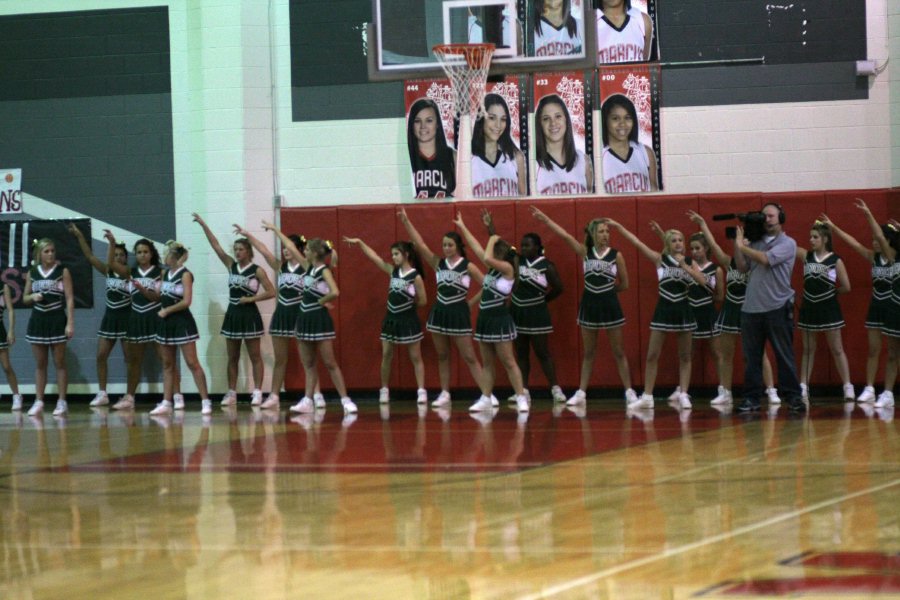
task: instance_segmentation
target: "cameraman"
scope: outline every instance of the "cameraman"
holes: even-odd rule
[[[765,391],[762,374],[762,363],[766,340],[770,342],[777,360],[778,386],[792,412],[803,412],[806,407],[802,401],[793,348],[793,307],[794,291],[791,286],[791,277],[797,250],[796,241],[783,232],[784,212],[778,204],[768,203],[762,209],[765,234],[762,239],[754,242],[745,241],[743,227],[736,227],[734,259],[738,270],[750,273],[741,319],[741,333],[745,364],[743,403],[737,408],[741,413],[760,410],[760,400]]]

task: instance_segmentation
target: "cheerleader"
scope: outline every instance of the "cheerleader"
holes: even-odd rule
[[[352,238],[344,236],[344,241],[352,245],[358,245],[365,255],[383,271],[390,275],[387,303],[387,312],[383,320],[380,337],[382,345],[382,358],[380,371],[381,385],[379,392],[379,402],[384,405],[390,401],[389,383],[395,345],[406,345],[412,363],[417,384],[417,404],[426,404],[428,399],[425,384],[424,365],[421,353],[421,342],[423,335],[416,309],[425,306],[427,300],[422,273],[421,263],[411,242],[403,241],[395,242],[391,247],[391,263],[382,260],[375,251],[359,238]]]
[[[597,60],[599,64],[648,61],[650,56],[653,31],[653,25],[649,15],[632,5],[631,0],[600,0],[600,8],[597,12]]]
[[[653,394],[659,359],[666,333],[675,333],[677,337],[679,361],[679,386],[681,390],[676,397],[681,409],[691,409],[689,390],[692,362],[692,332],[697,328],[688,297],[688,291],[692,281],[705,286],[706,279],[690,258],[684,255],[684,235],[678,230],[670,229],[664,232],[664,249],[661,253],[653,250],[620,224],[612,219],[603,219],[603,222],[616,229],[646,257],[653,262],[656,267],[659,284],[659,299],[650,324],[650,333],[645,370],[645,388],[641,397],[628,407],[635,408],[653,408]]]
[[[296,257],[306,270],[304,280],[299,313],[296,324],[295,335],[299,342],[299,349],[306,376],[304,397],[290,409],[292,412],[309,413],[320,407],[315,405],[312,396],[318,383],[317,360],[317,352],[329,372],[332,382],[340,395],[345,414],[357,414],[357,407],[348,396],[341,370],[334,356],[333,341],[335,337],[335,331],[328,307],[339,295],[339,290],[326,260],[332,249],[330,242],[314,237],[307,244],[306,258]]]
[[[484,248],[467,228],[460,213],[456,217],[453,222],[462,233],[466,241],[481,258],[488,270],[483,279],[479,308],[474,337],[479,343],[482,359],[482,377],[478,382],[482,396],[469,408],[470,412],[480,412],[491,411],[498,402],[492,392],[495,381],[494,362],[497,357],[505,369],[516,396],[517,412],[529,412],[529,402],[522,384],[522,376],[516,361],[512,343],[517,337],[516,328],[506,303],[516,282],[517,260],[515,249],[496,235],[491,235],[487,244]]]
[[[868,403],[876,401],[875,381],[881,353],[883,332],[886,315],[892,309],[891,298],[892,281],[900,275],[900,263],[894,261],[896,254],[890,242],[898,235],[897,230],[892,224],[878,225],[864,201],[857,199],[857,205],[875,225],[881,235],[873,236],[871,249],[866,247],[855,238],[836,224],[825,214],[820,215],[819,220],[853,249],[871,263],[872,295],[865,323],[868,341],[868,350],[866,368],[866,383],[864,389],[857,398],[857,402]],[[892,380],[896,379],[896,356],[891,356],[890,348],[885,367],[885,380]],[[883,246],[881,240],[887,240],[888,244]]]
[[[584,286],[577,319],[584,349],[581,366],[579,388],[567,401],[568,406],[580,406],[586,403],[586,393],[595,362],[596,348],[600,331],[604,330],[612,352],[620,379],[625,389],[625,401],[629,406],[639,400],[632,386],[629,363],[624,349],[623,330],[625,318],[617,295],[629,288],[629,278],[624,256],[610,245],[610,234],[609,225],[601,219],[594,219],[585,226],[585,241],[581,243],[540,210],[532,205],[531,212],[535,219],[545,224],[571,248],[583,260]]]
[[[57,379],[58,399],[53,416],[64,416],[68,412],[67,401],[67,372],[65,354],[67,342],[74,336],[74,298],[71,274],[57,259],[55,243],[46,237],[33,243],[33,264],[27,273],[24,288],[23,301],[26,306],[33,306],[25,338],[31,345],[36,364],[35,375],[35,401],[27,413],[30,417],[40,415],[43,410],[49,354],[52,349]]]
[[[469,306],[466,299],[471,282],[482,284],[483,274],[476,266],[468,261],[462,239],[456,231],[444,233],[441,244],[443,259],[432,252],[409,219],[404,209],[400,208],[397,213],[418,253],[434,269],[437,280],[437,298],[430,311],[425,328],[431,333],[437,356],[441,391],[432,406],[436,408],[450,406],[450,351],[452,339],[460,356],[467,365],[474,380],[478,383],[482,378],[482,368],[475,355],[471,339],[472,331]]]
[[[538,195],[547,196],[579,194],[590,193],[593,189],[593,174],[591,162],[587,160],[585,153],[576,148],[571,117],[561,97],[554,93],[541,98],[535,111],[535,156],[537,164],[536,186]]]
[[[719,362],[719,382],[718,394],[711,402],[712,406],[726,405],[733,402],[732,388],[734,351],[741,332],[741,310],[743,303],[749,274],[737,269],[734,259],[723,251],[716,241],[714,236],[704,218],[694,211],[688,211],[687,215],[700,229],[711,253],[720,267],[726,269],[725,280],[724,301],[715,324],[715,330],[721,334],[718,338]],[[766,392],[770,405],[779,405],[781,401],[775,388],[772,367],[767,355],[763,353],[763,378],[766,388]],[[721,282],[721,272],[718,278]]]
[[[297,257],[303,257],[306,241],[303,236],[296,234],[286,236],[269,223],[263,222],[263,229],[275,232],[281,242],[281,260],[277,259],[261,241],[245,229],[235,225],[238,234],[248,239],[253,247],[262,254],[267,263],[277,274],[277,282],[276,307],[269,324],[269,334],[272,341],[274,360],[272,371],[271,391],[264,401],[258,404],[265,409],[277,409],[280,405],[280,394],[283,387],[291,342],[294,338],[296,324],[303,288],[304,270]],[[321,407],[325,405],[324,397],[317,386],[314,395],[315,404]]]
[[[523,196],[527,193],[525,160],[523,152],[517,147],[511,136],[511,120],[509,108],[502,96],[493,93],[485,94],[484,104],[486,112],[485,116],[476,120],[472,136],[472,192],[474,198],[495,197]]]
[[[163,361],[164,385],[163,399],[149,414],[156,416],[170,415],[173,410],[173,403],[168,399],[173,398],[177,378],[176,357],[176,349],[180,349],[188,368],[191,372],[201,400],[201,415],[208,415],[212,414],[212,404],[208,394],[207,379],[197,355],[196,342],[199,338],[198,330],[190,309],[192,301],[193,274],[184,267],[183,262],[187,257],[187,250],[181,243],[170,241],[166,243],[167,248],[165,260],[168,269],[162,279],[158,294],[160,306],[157,336],[156,340],[160,347]]]
[[[583,53],[583,46],[580,19],[576,19],[571,10],[571,0],[535,0],[534,5],[534,56],[540,57],[576,55]]]
[[[810,230],[810,250],[797,247],[797,258],[803,262],[803,300],[799,313],[797,326],[803,333],[803,351],[800,376],[801,394],[804,400],[809,399],[808,386],[814,362],[818,332],[824,332],[839,375],[842,381],[844,398],[853,401],[855,397],[855,391],[850,379],[848,361],[842,345],[841,330],[845,325],[836,295],[850,292],[850,283],[845,264],[838,255],[833,252],[831,229],[823,223],[817,221]]]
[[[275,291],[264,270],[253,262],[253,249],[247,238],[238,238],[233,245],[233,257],[227,254],[201,216],[193,212],[193,220],[201,226],[213,251],[229,271],[229,302],[220,333],[226,338],[228,390],[221,402],[221,406],[234,406],[238,400],[236,391],[241,347],[242,343],[246,346],[251,363],[254,386],[251,397],[251,404],[258,405],[263,401],[260,387],[264,378],[264,365],[260,350],[260,339],[265,332],[257,303],[274,297]]]
[[[108,359],[118,339],[122,341],[123,354],[127,365],[128,357],[125,348],[125,337],[131,310],[131,298],[128,278],[114,271],[109,264],[114,262],[123,266],[127,266],[128,251],[124,243],[108,243],[107,259],[105,263],[94,255],[90,246],[80,229],[73,223],[69,225],[69,230],[75,237],[83,254],[95,269],[106,277],[106,309],[97,333],[98,341],[96,360],[96,365],[99,390],[89,405],[93,407],[109,405],[107,390],[108,370]],[[104,230],[108,240],[111,232]]]
[[[17,377],[9,358],[9,349],[15,344],[15,312],[13,308],[12,294],[8,285],[4,283],[2,287],[2,294],[0,294],[0,363],[5,373],[8,384],[13,393],[11,411],[21,411],[23,404],[23,399],[19,391]],[[9,330],[4,325],[3,314],[8,310]]]
[[[553,330],[547,303],[558,297],[563,292],[563,285],[555,265],[545,257],[541,237],[536,233],[530,232],[523,235],[520,245],[517,284],[512,291],[510,309],[517,332],[515,343],[516,360],[521,372],[526,396],[530,397],[527,387],[530,371],[530,354],[532,347],[550,386],[551,396],[555,402],[565,402],[566,398],[557,380],[554,362],[549,350],[548,336]],[[490,235],[495,234],[491,213],[483,209],[482,217]],[[514,395],[509,401],[515,401]]]

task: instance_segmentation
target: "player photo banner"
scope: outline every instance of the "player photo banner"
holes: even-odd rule
[[[448,79],[406,80],[404,89],[407,123],[407,138],[415,199],[442,198],[452,197],[456,188],[454,106],[452,89]]]
[[[629,194],[663,190],[663,184],[660,145],[660,69],[658,64],[602,67],[598,72],[599,84],[599,103],[598,128],[600,132],[599,179],[602,184],[597,186],[608,194]]]
[[[72,278],[75,304],[75,308],[93,308],[93,282],[92,267],[82,252],[74,235],[68,230],[69,224],[74,223],[87,240],[91,239],[91,219],[76,219],[74,220],[21,220],[0,222],[0,281],[10,286],[15,308],[24,308],[22,300],[26,275],[32,263],[33,242],[47,237],[53,241],[56,249],[57,260],[69,269]]]
[[[620,63],[639,63],[659,60],[656,0],[599,0],[596,4],[597,8],[595,12],[597,47],[597,65]]]
[[[0,169],[0,214],[21,214],[23,211],[23,205],[21,187],[21,169]]]
[[[593,147],[591,113],[591,78],[580,72],[535,73],[533,95],[534,133],[533,137],[534,157],[534,195],[547,196],[576,195],[590,194],[593,190],[593,168],[591,155]]]
[[[489,81],[486,85],[485,104],[486,118],[476,120],[473,127],[471,161],[472,197],[477,199],[519,197],[528,195],[528,171],[526,158],[528,150],[528,138],[525,77],[509,76],[499,81]]]

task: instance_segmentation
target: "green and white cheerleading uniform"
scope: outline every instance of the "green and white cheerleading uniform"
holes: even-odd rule
[[[295,336],[296,323],[299,312],[305,274],[299,263],[292,267],[288,261],[283,261],[278,274],[277,283],[277,294],[276,307],[271,319],[269,330],[270,335],[276,337],[291,337]]]
[[[716,324],[718,330],[723,333],[736,334],[741,334],[741,311],[745,298],[749,272],[743,272],[738,269],[733,257],[726,272],[725,299]]]
[[[471,281],[468,271],[469,261],[463,257],[458,257],[456,264],[451,265],[446,258],[440,260],[436,269],[437,287],[437,298],[431,309],[426,326],[428,331],[449,336],[466,336],[472,334],[470,311],[466,299]]]
[[[327,308],[318,302],[331,291],[324,277],[324,272],[329,268],[324,264],[316,267],[310,266],[305,275],[299,313],[296,324],[295,337],[303,341],[318,341],[331,340],[336,337],[332,319]]]
[[[546,297],[549,284],[547,276],[548,267],[551,263],[542,255],[531,261],[520,257],[518,280],[512,292],[510,311],[518,333],[529,335],[550,334],[553,330],[549,310],[547,306]]]
[[[127,278],[123,278],[114,271],[108,269],[106,280],[106,309],[97,334],[99,338],[114,339],[122,339],[126,338],[131,312],[131,301],[130,282]]]
[[[878,329],[883,328],[886,318],[886,313],[890,310],[897,310],[891,303],[891,295],[892,283],[900,274],[900,262],[890,262],[880,253],[875,253],[873,257],[872,274],[872,295],[865,323],[865,328]]]
[[[821,261],[816,259],[814,252],[808,251],[803,266],[804,283],[803,288],[803,301],[799,313],[797,327],[809,331],[825,331],[841,328],[845,324],[837,297],[837,289],[835,285],[837,274],[836,266],[841,257],[832,252],[826,255]]]
[[[501,273],[493,268],[484,276],[479,314],[476,323],[474,338],[481,342],[499,342],[515,340],[517,334],[516,327],[506,304],[506,299],[510,296],[515,280],[502,277]]]
[[[694,280],[678,263],[676,259],[669,255],[663,253],[657,272],[659,287],[659,298],[650,325],[650,329],[669,332],[675,332],[694,331],[697,327],[688,297],[688,288]]]
[[[408,344],[420,341],[424,337],[416,310],[416,290],[414,282],[419,273],[416,269],[412,268],[405,274],[396,266],[392,272],[389,287],[387,303],[387,312],[383,320],[380,339],[386,341],[398,344]]]
[[[158,312],[161,306],[159,301],[152,301],[146,297],[142,293],[134,283],[138,283],[144,288],[151,290],[159,290],[162,275],[162,271],[159,266],[152,266],[145,271],[136,266],[131,269],[131,277],[132,283],[129,288],[131,295],[131,313],[125,339],[130,343],[144,343],[155,342],[159,326]]]
[[[0,350],[7,349],[9,348],[8,337],[8,333],[5,326],[5,321],[3,318],[6,307],[4,294],[2,292],[2,284],[0,284]]]
[[[31,284],[31,294],[42,294],[42,301],[33,303],[33,307],[27,328],[26,339],[31,344],[49,345],[66,342],[65,328],[67,323],[63,277],[64,267],[58,263],[52,267],[48,273],[44,273],[40,265],[35,265],[30,268]]]
[[[716,325],[718,315],[714,305],[714,296],[717,283],[717,267],[715,263],[709,262],[701,270],[705,279],[705,284],[701,285],[694,280],[689,288],[689,300],[697,327],[692,334],[695,339],[706,339],[716,336],[720,333]]]
[[[622,326],[626,321],[615,288],[617,276],[617,262],[618,250],[607,247],[602,253],[598,253],[596,247],[591,246],[584,258],[583,264],[584,280],[584,288],[578,313],[577,322],[580,326],[589,329],[606,329]]]
[[[265,333],[260,312],[255,302],[245,303],[240,303],[241,298],[252,297],[257,294],[260,284],[257,275],[258,265],[251,263],[241,270],[236,261],[231,265],[228,283],[229,287],[229,305],[227,309],[221,330],[221,334],[228,339],[253,339],[261,337]]]
[[[196,341],[199,337],[197,325],[189,309],[174,312],[159,320],[159,327],[157,337],[157,342],[163,345],[180,345]],[[184,291],[183,278],[185,274],[190,272],[183,266],[175,270],[168,271],[163,277],[160,289],[160,303],[163,308],[171,307],[184,299]]]

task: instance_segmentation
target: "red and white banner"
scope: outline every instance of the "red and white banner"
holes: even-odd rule
[[[0,214],[19,214],[23,213],[23,205],[21,187],[21,169],[0,169]]]

